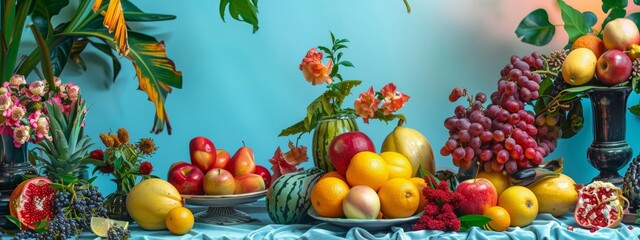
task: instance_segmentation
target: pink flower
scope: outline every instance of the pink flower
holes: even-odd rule
[[[361,93],[358,99],[356,99],[354,103],[354,107],[356,114],[363,118],[363,122],[368,123],[368,119],[374,117],[375,111],[377,111],[380,100],[376,98],[372,85],[368,91]]]
[[[289,141],[288,146],[290,149],[290,151],[283,154],[283,157],[288,164],[291,165],[296,166],[304,162],[308,161],[307,150],[307,148],[303,146],[297,147],[293,146],[293,142]]]
[[[37,126],[37,122],[41,115],[41,110],[36,110],[35,112],[31,113],[28,117],[29,123],[31,127],[36,128]]]
[[[28,93],[27,93],[33,101],[40,101],[42,96],[44,95],[45,85],[43,81],[35,81],[31,83],[30,82],[28,91],[29,89]]]
[[[4,111],[4,115],[7,119],[7,124],[13,126],[18,126],[22,118],[24,117],[26,110],[23,106],[19,105],[15,105],[17,106],[13,106],[8,109]]]
[[[14,75],[10,78],[9,85],[12,87],[18,88],[20,85],[25,84],[26,84],[26,80],[24,76],[22,75]]]
[[[49,123],[47,119],[43,117],[41,117],[37,119],[36,123],[35,132],[36,142],[40,141],[46,138],[47,139],[51,140],[51,136],[49,134]]]
[[[13,102],[11,98],[11,97],[6,94],[2,94],[1,96],[0,94],[0,111],[4,111],[8,109],[12,106],[13,106]]]
[[[303,169],[296,169],[296,166],[288,163],[283,156],[281,149],[278,147],[275,152],[274,155],[269,161],[272,165],[271,169],[274,173],[272,177],[273,181],[274,180],[281,176],[285,174],[302,170]]]
[[[325,82],[329,84],[332,83],[332,78],[328,75],[331,73],[333,66],[332,60],[329,60],[325,66],[322,62],[322,52],[317,52],[317,48],[311,48],[307,53],[300,64],[299,68],[303,73],[305,79],[310,82],[314,85],[325,83]]]
[[[72,85],[74,84],[70,82],[66,87],[66,89],[67,95],[72,102],[73,104],[78,98],[79,93],[80,89],[79,86]]]
[[[400,92],[396,91],[396,86],[392,83],[388,83],[381,91],[382,96],[383,94],[384,100],[382,107],[384,115],[389,115],[403,107],[405,103],[409,100],[410,96],[407,95]]]
[[[29,134],[30,127],[21,125],[15,128],[13,134],[14,142],[14,146],[17,148],[21,147],[24,143],[28,141],[30,137]]]

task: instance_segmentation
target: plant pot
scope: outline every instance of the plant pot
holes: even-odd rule
[[[9,197],[14,189],[23,181],[23,176],[26,174],[37,174],[36,169],[28,162],[27,146],[27,142],[17,149],[13,143],[13,137],[9,135],[0,134],[0,215],[9,215],[9,209],[8,207]],[[8,226],[13,224],[7,224],[6,218],[2,217],[0,220],[0,226]]]
[[[105,198],[104,205],[105,209],[107,209],[107,217],[111,219],[126,221],[132,222],[134,220],[130,216],[127,209],[126,204],[126,200],[128,195],[125,191],[121,180],[115,179],[111,180],[116,183],[117,187],[116,191],[110,194]]]
[[[337,115],[320,119],[317,124],[313,134],[312,150],[314,163],[315,166],[327,172],[334,171],[335,169],[329,158],[328,151],[331,141],[337,136],[343,133],[357,131],[359,131],[356,121],[356,117],[353,115]]]
[[[632,156],[632,150],[626,141],[626,112],[627,100],[631,90],[631,87],[612,87],[605,89],[596,89],[589,92],[593,113],[593,127],[594,139],[587,152],[587,158],[589,163],[601,172],[592,181],[602,181],[609,182],[621,188],[623,179],[617,171],[628,164]]]

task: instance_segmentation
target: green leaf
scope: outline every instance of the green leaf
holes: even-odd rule
[[[71,49],[69,54],[69,58],[73,61],[79,64],[83,69],[85,72],[87,69],[87,67],[80,55],[84,50],[89,42],[89,40],[87,39],[75,39],[72,44]]]
[[[305,126],[305,121],[303,120],[287,128],[283,129],[279,135],[278,134],[279,137],[292,135],[295,134],[303,132],[310,132],[311,129],[307,129]]]
[[[69,5],[69,0],[59,0],[55,1],[35,1],[35,6],[31,14],[31,18],[33,22],[39,29],[41,33],[46,40],[53,31],[53,28],[51,24],[51,20],[53,16],[58,15],[61,9]]]
[[[33,230],[38,233],[43,233],[45,231],[48,224],[48,219],[44,219],[40,221],[39,220],[37,227]]]
[[[463,228],[465,231],[472,227],[479,227],[483,226],[492,220],[492,219],[486,216],[482,215],[464,215],[458,218],[460,220],[461,224],[461,232]]]
[[[122,0],[121,3],[123,11],[125,17],[125,21],[162,21],[175,19],[177,17],[174,15],[146,13],[145,13],[139,8],[130,1],[128,0]]]
[[[560,92],[563,93],[581,93],[594,89],[603,89],[608,87],[601,86],[597,86],[584,85],[580,86],[567,88]]]
[[[568,5],[562,0],[558,0],[559,6],[560,4],[561,14],[564,24],[564,30],[568,33],[569,37],[569,42],[572,43],[578,38],[587,34],[591,31],[585,20],[581,12],[572,7]]]
[[[74,39],[70,37],[66,37],[61,43],[50,49],[50,55],[52,67],[53,75],[56,76],[60,76],[62,71],[64,68],[70,57],[72,48],[74,41]]]
[[[515,31],[516,35],[523,42],[531,44],[538,46],[542,46],[548,44],[554,36],[555,32],[555,26],[550,23],[549,20],[547,11],[543,9],[536,9],[524,18],[520,23]]]
[[[342,65],[346,67],[354,67],[354,66],[351,62],[347,61],[341,61],[343,62],[339,62],[338,65]]]
[[[49,54],[41,54],[41,65],[44,76],[50,86],[54,86],[54,82],[53,77],[54,77],[51,63],[51,59]],[[38,46],[39,52],[46,53],[50,51],[44,39],[35,25],[30,25],[31,29]]]
[[[5,219],[6,217],[8,221],[9,220],[12,223],[19,228],[21,227],[21,223],[20,222],[17,218],[10,215],[5,215]]]
[[[601,26],[601,29],[604,29],[607,23],[615,19],[620,18],[624,18],[626,14],[626,10],[623,8],[613,8],[604,20]]]
[[[629,111],[633,114],[637,116],[640,116],[640,104],[638,104],[631,106],[629,109]]]
[[[597,22],[597,17],[594,13],[590,11],[585,11],[587,12],[583,12],[583,15],[585,22],[589,28],[592,28]]]
[[[242,21],[251,24],[253,27],[254,34],[259,28],[258,23],[258,19],[257,15],[258,11],[257,5],[257,1],[245,0],[221,0],[219,9],[222,20],[225,21],[225,11],[228,7],[230,16],[238,21]]]
[[[627,6],[627,0],[602,0],[602,11],[605,13],[609,12],[610,9],[621,8],[626,8]]]

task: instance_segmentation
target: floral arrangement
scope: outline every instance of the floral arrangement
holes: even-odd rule
[[[149,162],[145,161],[145,157],[149,157],[153,155],[157,149],[154,141],[150,138],[141,138],[138,142],[132,143],[128,132],[125,128],[119,128],[116,134],[112,133],[101,133],[100,138],[106,149],[104,151],[100,149],[93,150],[90,154],[90,158],[96,161],[91,161],[95,166],[93,173],[100,172],[104,174],[111,174],[115,178],[114,181],[121,183],[124,191],[128,193],[135,184],[137,176],[142,176],[144,179],[154,177],[150,175],[153,169],[153,165]]]
[[[347,67],[355,67],[351,62],[342,60],[343,54],[342,49],[347,48],[346,44],[350,41],[346,39],[337,39],[331,32],[332,48],[321,46],[308,50],[299,67],[303,74],[304,78],[314,86],[326,83],[327,90],[307,107],[307,113],[305,118],[297,123],[283,130],[278,136],[286,136],[294,134],[310,132],[315,127],[318,120],[324,117],[345,114],[354,114],[363,118],[364,123],[368,123],[369,119],[378,119],[386,122],[391,121],[397,118],[406,120],[402,114],[393,114],[403,107],[405,103],[410,99],[409,95],[397,91],[395,84],[390,83],[385,86],[378,92],[374,92],[372,85],[367,91],[360,94],[358,99],[354,101],[353,108],[343,108],[342,105],[346,96],[350,95],[352,88],[362,83],[358,80],[344,80],[343,76],[339,73],[340,66]],[[323,64],[323,51],[326,55],[327,62]]]
[[[17,149],[27,142],[37,143],[46,138],[51,139],[49,132],[49,123],[46,117],[44,105],[45,102],[56,105],[61,110],[63,114],[68,115],[72,107],[78,99],[80,92],[80,88],[72,83],[66,84],[61,82],[60,78],[54,78],[54,86],[50,87],[46,80],[36,81],[27,84],[24,76],[20,75],[13,75],[9,82],[4,82],[0,90],[0,111],[2,114],[0,117],[0,133],[6,135],[12,136],[14,145]]]

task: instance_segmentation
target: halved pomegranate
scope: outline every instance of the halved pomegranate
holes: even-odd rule
[[[23,227],[30,229],[35,229],[37,223],[44,219],[51,219],[54,217],[53,206],[53,202],[56,190],[49,185],[53,182],[47,178],[43,177],[36,177],[25,181],[18,185],[11,194],[9,203],[11,216],[15,217],[19,220]]]
[[[585,228],[592,228],[596,227],[601,228],[607,227],[612,228],[616,227],[622,220],[624,211],[627,211],[623,207],[626,201],[628,207],[628,201],[622,194],[622,190],[607,182],[595,181],[594,182],[583,187],[578,190],[578,195],[579,199],[574,212],[574,218],[579,225]]]

